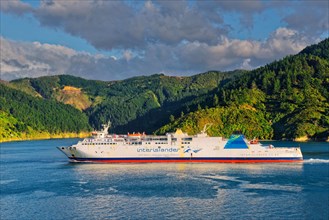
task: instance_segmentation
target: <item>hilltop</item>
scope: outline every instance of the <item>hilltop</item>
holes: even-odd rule
[[[272,63],[234,78],[224,85],[216,92],[212,94],[214,98],[213,104],[209,102],[200,103],[214,108],[212,109],[204,108],[190,114],[182,117],[161,128],[156,132],[163,133],[178,127],[183,127],[188,131],[195,132],[201,130],[205,123],[212,123],[213,125],[210,131],[215,134],[226,136],[235,130],[239,130],[246,134],[249,138],[254,137],[259,137],[269,139],[305,139],[328,140],[329,132],[329,60],[328,56],[329,42],[329,38],[317,44],[306,48],[297,55],[285,57],[284,59]]]
[[[99,129],[102,124],[110,120],[112,124],[111,132],[121,133],[137,131],[151,133],[163,133],[180,128],[190,133],[195,133],[201,130],[206,123],[213,123],[208,132],[212,135],[227,136],[235,130],[240,130],[250,138],[257,137],[264,139],[296,139],[301,138],[322,140],[328,138],[329,120],[329,38],[317,44],[307,47],[298,54],[287,57],[251,71],[240,70],[228,72],[211,71],[188,77],[176,77],[159,74],[148,76],[141,76],[119,81],[109,81],[88,80],[68,75],[48,76],[36,78],[26,78],[7,82],[1,81],[0,86],[1,96],[0,103],[2,120],[11,122],[10,128],[17,127],[22,123],[25,125],[13,133],[26,132],[28,127],[52,133],[88,131],[92,128]],[[34,125],[25,118],[47,118],[48,110],[54,121],[59,120],[55,127],[52,123],[39,122]],[[0,131],[9,134],[14,132],[6,127]],[[64,124],[68,124],[69,129],[65,128]],[[80,123],[75,119],[81,118]],[[19,106],[20,101],[24,107]],[[39,103],[32,105],[28,103]]]
[[[46,77],[21,79],[10,82],[11,87],[22,91],[36,97],[41,97],[46,100],[52,100],[66,104],[69,104],[78,109],[82,110],[88,116],[90,125],[96,129],[100,129],[101,125],[111,120],[113,132],[125,132],[131,130],[142,130],[147,132],[151,132],[168,122],[170,114],[177,114],[183,111],[187,112],[191,110],[196,109],[198,100],[211,91],[217,88],[220,83],[244,72],[245,71],[223,72],[213,71],[189,77],[174,77],[158,74],[147,76],[136,77],[125,80],[108,82],[88,80],[68,75],[50,76]],[[149,123],[142,123],[146,120]]]

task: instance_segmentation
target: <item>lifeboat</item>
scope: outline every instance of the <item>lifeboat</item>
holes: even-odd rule
[[[128,137],[139,137],[143,135],[140,133],[131,133],[133,134],[128,133]]]
[[[258,140],[259,139],[255,139],[255,138],[248,143],[253,144],[258,144],[259,143]]]

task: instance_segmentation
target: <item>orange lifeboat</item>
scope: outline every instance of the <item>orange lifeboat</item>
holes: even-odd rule
[[[143,134],[139,133],[131,133],[133,134],[128,133],[128,136],[131,137],[139,137]]]
[[[255,138],[249,142],[251,143],[249,144],[258,144],[259,143],[258,140],[259,139],[255,139]]]

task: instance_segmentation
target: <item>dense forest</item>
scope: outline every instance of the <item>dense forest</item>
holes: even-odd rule
[[[249,137],[257,136],[265,138],[276,139],[294,139],[302,137],[322,140],[328,139],[329,133],[329,60],[328,56],[329,52],[329,38],[320,43],[306,48],[297,55],[290,56],[234,78],[224,85],[216,92],[210,95],[214,96],[213,103],[209,102],[203,102],[203,109],[206,105],[216,108],[211,111],[204,112],[202,118],[208,119],[215,116],[218,112],[224,111],[222,114],[229,118],[239,113],[239,117],[234,121],[228,121],[223,129],[220,122],[214,122],[214,132],[225,136],[236,129],[241,130]],[[184,117],[167,125],[157,131],[161,133],[169,131],[186,124],[193,124],[199,121],[193,115],[198,113],[194,113],[189,117]],[[249,118],[252,119],[264,128],[270,123],[272,129],[262,129],[261,134],[257,133],[258,127],[246,125]],[[251,112],[241,111],[241,106],[247,106],[255,112],[259,113],[250,118]],[[229,111],[231,115],[227,115],[225,111]],[[197,128],[201,130],[203,123]],[[242,118],[246,119],[243,123],[241,120]]]
[[[189,133],[194,134],[200,131],[206,123],[211,124],[207,132],[211,135],[228,136],[237,129],[250,138],[256,137],[264,139],[293,139],[300,138],[324,140],[329,137],[329,38],[317,44],[307,47],[297,55],[289,56],[254,70],[248,71],[239,70],[228,72],[211,71],[189,77],[174,77],[157,74],[150,76],[135,77],[127,80],[106,82],[94,80],[89,80],[68,75],[50,76],[35,78],[28,78],[0,83],[0,119],[8,124],[7,128],[0,128],[0,137],[5,129],[7,135],[13,132],[27,132],[32,129],[53,133],[62,132],[73,132],[88,131],[92,128],[99,129],[102,124],[110,120],[112,124],[111,131],[117,133],[138,131],[150,133],[164,133],[180,128]]]
[[[1,121],[0,134],[0,139],[16,138],[22,135],[25,137],[34,136],[39,132],[44,134],[46,132],[50,134],[58,134],[66,132],[78,133],[91,130],[91,128],[88,123],[88,119],[86,115],[72,106],[57,102],[53,100],[47,100],[29,95],[23,92],[11,88],[0,82],[0,117]]]
[[[10,82],[10,86],[36,96],[40,96],[47,100],[52,100],[70,104],[79,109],[83,110],[88,117],[90,125],[96,129],[100,129],[102,124],[107,123],[110,119],[112,126],[112,131],[117,132],[125,132],[133,130],[145,131],[149,133],[169,122],[169,116],[172,114],[179,114],[183,111],[188,112],[196,109],[199,102],[204,100],[204,97],[211,91],[217,88],[220,83],[244,72],[245,71],[236,71],[223,73],[216,71],[209,72],[189,77],[172,77],[161,74],[157,74],[149,76],[136,77],[121,81],[106,82],[87,80],[77,77],[66,75],[43,77],[32,79],[21,79]]]

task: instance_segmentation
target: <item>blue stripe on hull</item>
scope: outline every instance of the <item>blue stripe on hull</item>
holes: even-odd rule
[[[207,161],[212,162],[221,161],[225,162],[244,161],[246,162],[251,161],[255,162],[260,161],[265,161],[263,162],[270,161],[301,161],[304,159],[301,157],[280,157],[268,158],[270,157],[263,158],[259,157],[247,158],[241,158],[237,157],[233,158],[215,157],[202,157],[183,158],[179,157],[163,158],[152,158],[146,157],[140,158],[142,157],[130,158],[82,158],[70,157],[69,159],[82,162],[85,161],[97,162],[98,161],[109,161],[107,162],[116,161],[122,161],[123,163],[133,161],[137,162],[140,161],[149,161],[156,162],[158,161],[169,162],[173,161],[178,162],[176,161],[183,162],[191,162],[189,161],[200,162]]]

